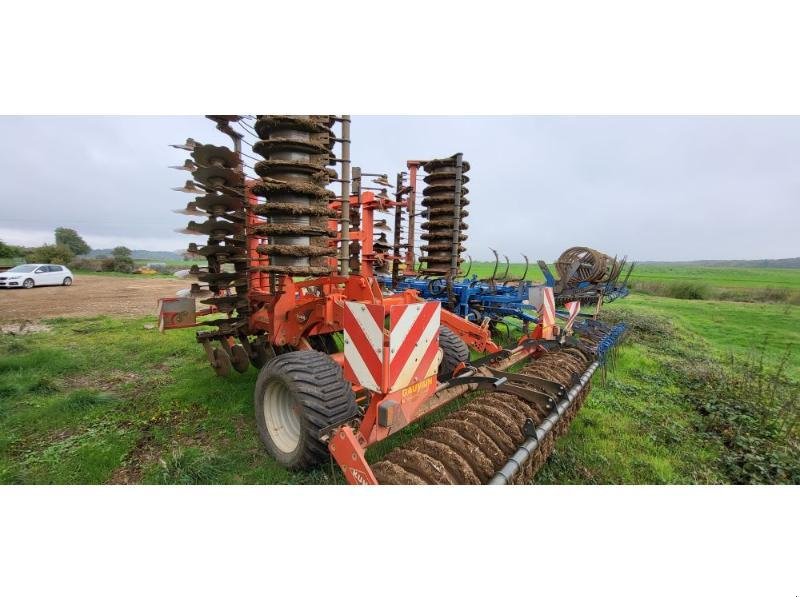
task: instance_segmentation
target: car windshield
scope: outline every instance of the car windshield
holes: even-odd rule
[[[19,265],[12,268],[6,272],[24,272],[22,273],[32,272],[38,265],[22,264],[24,265]]]

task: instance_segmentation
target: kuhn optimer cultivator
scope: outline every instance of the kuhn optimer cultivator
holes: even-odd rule
[[[466,234],[468,164],[459,153],[448,158],[408,162],[408,178],[398,174],[394,198],[389,197],[386,174],[368,174],[350,166],[350,117],[273,115],[256,117],[212,116],[219,130],[232,137],[233,149],[191,141],[175,146],[189,151],[192,157],[179,167],[193,175],[181,190],[197,196],[181,213],[206,217],[181,231],[207,238],[204,245],[190,244],[189,252],[208,261],[207,267],[195,267],[182,274],[197,280],[190,288],[160,302],[160,328],[201,327],[196,337],[219,376],[254,367],[260,370],[253,398],[258,432],[269,454],[289,469],[306,469],[334,458],[349,483],[513,483],[530,481],[584,401],[593,374],[625,329],[579,318],[580,302],[567,302],[560,326],[553,287],[506,279],[481,289],[482,295],[524,293],[512,309],[527,314],[519,338],[505,348],[493,341],[485,316],[469,315],[458,309],[459,286],[469,285],[460,272]],[[463,405],[371,465],[364,451],[434,410],[467,393]],[[420,281],[442,287],[438,296],[412,285],[400,285],[415,269],[415,217],[423,216]],[[375,213],[394,211],[394,240],[376,231],[388,227]],[[417,169],[425,170],[422,211],[416,212]],[[245,161],[250,150],[261,157],[252,167],[256,176],[246,176]],[[406,244],[400,239],[405,216],[409,225]],[[340,195],[327,188],[331,182],[341,183]],[[255,136],[246,153],[242,150],[248,135]],[[469,347],[484,355],[471,361]],[[377,189],[363,184],[370,176]]]

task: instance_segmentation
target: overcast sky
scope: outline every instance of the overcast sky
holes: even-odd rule
[[[552,260],[567,246],[586,245],[638,260],[742,259],[800,257],[800,117],[411,117],[353,116],[353,163],[369,172],[395,173],[405,169],[405,160],[447,156],[460,151],[471,164],[468,252],[476,259],[489,259],[491,246],[517,261],[521,253]],[[191,137],[203,142],[225,143],[226,139],[203,117],[0,117],[0,158],[3,176],[0,191],[0,240],[30,246],[52,241],[55,226],[75,227],[93,248],[125,245],[135,249],[175,250],[200,239],[173,233],[190,218],[170,212],[193,198],[169,189],[185,181],[187,173],[166,168],[181,163],[189,154],[167,146]]]

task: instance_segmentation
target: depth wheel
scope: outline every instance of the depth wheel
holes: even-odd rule
[[[468,361],[470,356],[469,349],[465,342],[448,328],[443,326],[439,330],[439,345],[443,352],[443,357],[439,369],[437,377],[438,381],[442,382],[451,378],[454,370],[460,363]]]
[[[233,367],[237,372],[242,373],[246,372],[250,365],[250,360],[245,349],[242,345],[236,344],[231,347],[231,362]]]
[[[230,374],[232,365],[229,355],[223,348],[214,348],[213,351],[214,362],[212,363],[212,367],[218,376],[224,377]]]
[[[273,358],[261,370],[255,387],[254,404],[258,433],[270,455],[282,465],[293,470],[309,469],[325,460],[328,455],[327,446],[319,440],[321,429],[339,423],[357,415],[355,396],[350,383],[344,380],[341,367],[327,355],[316,351],[293,351]]]

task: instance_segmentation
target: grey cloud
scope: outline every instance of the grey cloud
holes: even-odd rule
[[[405,168],[406,159],[445,156],[461,150],[471,164],[469,252],[476,258],[488,258],[490,245],[515,258],[524,252],[533,258],[552,258],[569,245],[584,244],[645,260],[709,258],[775,258],[799,255],[800,177],[796,164],[800,153],[800,117],[412,117],[357,116],[353,117],[353,162],[366,170],[393,173]],[[0,117],[0,159],[4,175],[0,198],[0,238],[36,244],[56,226],[74,226],[97,247],[117,238],[129,245],[152,249],[177,249],[191,240],[174,232],[187,218],[170,212],[192,198],[169,189],[182,183],[186,173],[165,168],[182,162],[186,155],[166,145],[192,137],[204,142],[225,143],[227,139],[202,117]]]

